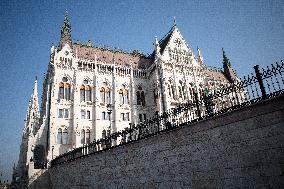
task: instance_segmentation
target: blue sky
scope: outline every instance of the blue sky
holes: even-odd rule
[[[186,0],[182,1],[172,0],[166,1],[160,0],[138,1],[97,1],[8,1],[2,0],[0,5],[0,89],[0,166],[1,180],[11,180],[12,163],[17,162],[21,137],[27,106],[31,93],[35,76],[38,76],[39,84],[39,93],[42,93],[42,84],[44,72],[46,72],[49,59],[50,47],[58,44],[61,26],[64,16],[64,12],[68,9],[72,30],[72,40],[83,42],[92,41],[94,45],[105,45],[120,48],[129,51],[137,49],[147,54],[152,52],[155,35],[160,39],[169,31],[173,23],[173,18],[176,17],[177,24],[192,50],[196,52],[197,45],[201,50],[206,64],[211,66],[222,67],[222,47],[224,48],[233,67],[241,77],[253,71],[253,65],[258,64],[262,67],[283,59],[284,51],[284,1],[279,0],[253,1],[190,1]]]

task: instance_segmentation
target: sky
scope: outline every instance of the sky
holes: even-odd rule
[[[232,66],[240,77],[253,72],[253,66],[257,64],[264,67],[282,59],[284,55],[284,0],[251,1],[243,0],[234,1],[224,0],[199,1],[179,0],[145,0],[129,1],[125,0],[85,1],[60,0],[40,1],[24,1],[2,0],[0,4],[0,141],[0,179],[11,181],[13,164],[17,162],[25,116],[36,75],[39,85],[39,93],[41,98],[43,77],[48,65],[51,46],[58,44],[65,11],[67,9],[72,29],[72,40],[85,43],[90,39],[95,46],[104,45],[130,51],[136,49],[146,54],[150,54],[153,50],[153,44],[156,35],[160,40],[171,28],[175,17],[177,25],[186,41],[196,55],[197,45],[201,50],[206,65],[217,67],[222,67],[222,48],[224,48]]]

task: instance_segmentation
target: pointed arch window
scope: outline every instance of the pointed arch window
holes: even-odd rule
[[[123,97],[123,90],[121,88],[119,91],[119,104],[123,104],[123,100],[124,102]]]
[[[83,128],[81,131],[81,144],[85,144],[85,130]]]
[[[90,142],[90,130],[88,128],[86,131],[86,144],[89,144]]]
[[[100,94],[101,102],[104,103],[105,103],[105,89],[103,86],[100,90]]]
[[[59,88],[58,97],[59,99],[63,99],[70,100],[71,98],[71,86],[67,78],[68,77],[63,77],[62,80],[63,81],[59,83]]]
[[[62,130],[63,129],[59,128],[57,134],[57,144],[62,144]]]
[[[141,102],[142,106],[145,106],[145,98],[144,91],[142,91],[141,94]]]
[[[68,144],[68,132],[66,128],[65,128],[63,132],[62,143],[63,144]]]
[[[66,100],[70,100],[70,98],[71,94],[70,96],[71,90],[71,85],[69,83],[65,83],[64,87],[65,89],[65,98]]]
[[[83,102],[85,101],[85,87],[83,84],[80,88],[80,101]]]
[[[103,130],[102,133],[102,138],[106,138],[106,130]]]
[[[106,103],[109,104],[111,103],[111,93],[110,88],[107,88],[106,91],[105,95],[106,93],[106,98],[105,96],[106,100]]]
[[[137,105],[141,105],[141,95],[140,91],[137,91],[136,94],[137,101]]]
[[[92,91],[91,93],[91,88],[88,84],[85,89],[86,89],[85,94],[86,92],[86,101],[91,101]]]
[[[64,99],[64,83],[60,82],[59,85],[59,99]]]
[[[125,89],[123,94],[124,98],[123,97],[124,101],[124,104],[129,104],[129,94],[128,90]]]

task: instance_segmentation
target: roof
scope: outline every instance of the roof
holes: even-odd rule
[[[222,81],[226,81],[229,82],[227,78],[226,77],[223,72],[219,71],[215,71],[207,69],[206,68],[206,72],[210,78],[214,78],[214,80]]]
[[[141,54],[136,51],[134,51],[131,53],[124,52],[116,50],[107,49],[105,48],[93,47],[85,45],[75,43],[74,45],[73,43],[73,49],[75,53],[79,59],[95,60],[96,59],[103,62],[107,64],[113,64],[114,60],[116,64],[124,66],[129,66],[132,64],[133,68],[139,68],[143,69],[147,68],[151,65],[153,61],[152,59]]]
[[[173,33],[173,32],[176,27],[177,26],[173,26],[169,32],[159,41],[160,51],[161,54],[164,52],[165,48],[169,42],[170,39]]]

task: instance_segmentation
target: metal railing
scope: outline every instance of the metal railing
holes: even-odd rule
[[[182,126],[190,126],[190,124],[214,116],[232,111],[241,107],[248,106],[257,102],[277,96],[284,93],[284,64],[281,59],[281,63],[276,63],[259,70],[259,66],[254,66],[254,73],[247,76],[242,79],[235,80],[234,83],[214,91],[199,99],[197,93],[195,95],[195,100],[182,104],[175,108],[161,114],[156,113],[154,117],[136,125],[130,124],[130,127],[124,130],[113,133],[105,137],[84,146],[75,149],[71,151],[58,156],[49,163],[51,167],[83,157],[88,155],[93,154],[123,145],[159,134],[159,133],[172,130]]]

